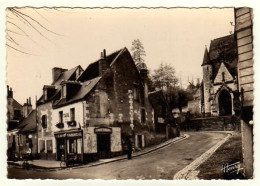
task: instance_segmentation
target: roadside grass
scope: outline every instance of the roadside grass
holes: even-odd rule
[[[242,163],[243,160],[242,155],[242,144],[241,133],[235,133],[234,136],[230,137],[228,141],[227,141],[218,149],[216,151],[207,161],[200,165],[197,169],[197,171],[200,171],[198,175],[196,176],[200,179],[225,179],[224,176],[223,171],[222,169],[224,164],[232,162],[238,162]]]

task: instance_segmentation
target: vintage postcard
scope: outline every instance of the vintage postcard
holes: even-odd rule
[[[190,8],[174,7],[170,8],[124,7],[118,8],[108,7],[104,8],[49,6],[42,7],[24,6],[10,6],[5,9],[6,77],[6,141],[7,180],[46,179],[64,180],[69,179],[140,180],[254,180],[254,161],[253,138],[255,122],[253,118],[254,102],[254,8],[246,6]]]

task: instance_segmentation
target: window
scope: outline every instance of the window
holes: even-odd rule
[[[19,110],[14,110],[14,119],[19,119],[21,116],[21,111]]]
[[[60,111],[59,114],[59,123],[63,123],[63,111]]]
[[[222,81],[225,81],[225,72],[222,72]]]
[[[39,143],[39,151],[41,152],[45,152],[45,140],[40,140]]]
[[[47,127],[47,117],[48,116],[44,115],[42,117],[42,128],[46,129]]]
[[[52,144],[52,140],[48,140],[46,141],[47,145],[47,153],[52,153],[53,151],[52,152],[53,147]]]
[[[22,134],[18,134],[19,145],[22,146],[23,144],[23,135]]]
[[[75,121],[75,108],[71,108],[70,111],[70,121]]]
[[[145,109],[141,109],[141,122],[144,123],[146,122],[146,113]]]
[[[66,98],[66,85],[63,85],[62,88],[62,98]]]
[[[76,153],[77,151],[77,140],[75,139],[69,139],[69,153]]]
[[[137,87],[134,87],[133,95],[133,99],[137,101],[139,101],[139,92]]]
[[[43,91],[44,96],[44,100],[47,100],[48,99],[47,94],[47,89],[44,89],[44,93]]]

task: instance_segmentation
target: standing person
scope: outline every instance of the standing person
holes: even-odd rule
[[[130,139],[128,139],[127,142],[127,148],[128,160],[132,159],[132,147],[133,149],[132,143]]]

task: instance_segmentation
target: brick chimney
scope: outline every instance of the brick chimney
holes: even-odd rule
[[[108,67],[108,64],[106,58],[106,50],[104,49],[102,53],[101,51],[101,59],[99,61],[99,76],[102,76],[104,74]]]
[[[30,113],[32,110],[31,97],[28,97],[30,98],[26,100],[26,103],[24,103],[23,108],[23,117],[27,117]]]
[[[62,73],[68,70],[69,69],[63,69],[58,67],[54,67],[53,69],[52,67],[52,72],[53,82],[55,82]]]

